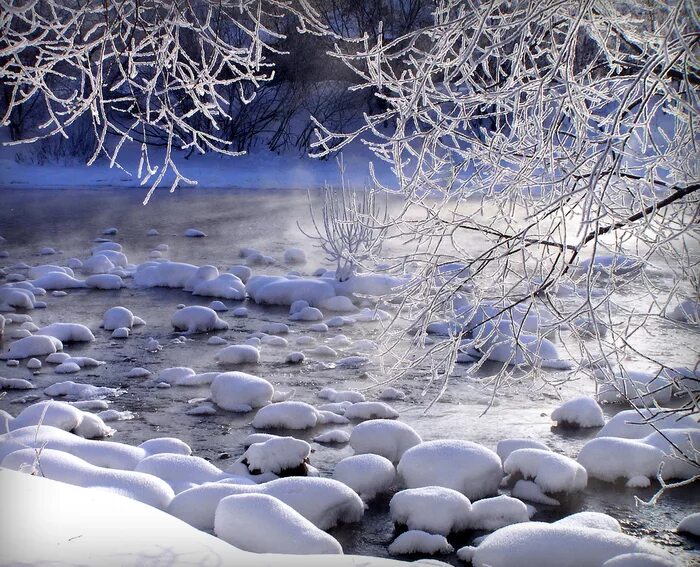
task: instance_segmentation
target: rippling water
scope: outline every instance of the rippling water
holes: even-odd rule
[[[116,238],[133,264],[144,261],[156,244],[169,244],[169,259],[226,268],[240,262],[239,247],[254,247],[278,259],[289,245],[305,248],[310,260],[301,270],[312,272],[324,258],[298,230],[297,221],[309,229],[307,194],[300,192],[187,190],[172,195],[159,191],[148,206],[141,206],[142,192],[134,190],[0,190],[0,234],[8,240],[0,245],[11,256],[0,261],[5,268],[21,261],[29,264],[62,263],[72,256],[85,257],[104,227],[115,226],[120,230]],[[123,388],[124,393],[112,401],[111,408],[136,412],[136,419],[116,423],[114,440],[134,444],[155,436],[175,436],[190,444],[195,453],[225,468],[224,452],[236,458],[242,451],[242,440],[252,431],[251,416],[221,412],[213,416],[188,416],[189,401],[209,395],[207,387],[156,389],[144,381],[124,378],[133,366],[143,366],[155,373],[170,366],[189,366],[199,373],[217,369],[213,356],[220,347],[205,345],[209,334],[197,335],[183,344],[171,344],[170,318],[179,303],[208,305],[212,298],[197,298],[181,290],[159,289],[139,290],[126,288],[118,291],[71,290],[66,297],[45,296],[49,308],[30,312],[39,327],[57,321],[87,324],[98,338],[94,343],[66,346],[70,354],[91,356],[108,362],[106,366],[86,370],[65,379]],[[425,440],[455,438],[477,441],[493,449],[500,438],[531,437],[543,441],[555,451],[574,457],[595,431],[573,431],[551,427],[550,412],[565,399],[593,392],[593,384],[584,376],[556,388],[532,390],[526,383],[501,396],[485,415],[490,398],[479,377],[466,376],[464,367],[458,368],[440,402],[427,409],[436,392],[426,369],[417,368],[394,385],[409,393],[405,401],[391,403]],[[683,516],[700,509],[700,490],[695,486],[671,491],[653,508],[635,506],[634,495],[647,498],[654,492],[591,481],[586,490],[558,508],[539,507],[534,519],[550,521],[580,510],[607,512],[622,522],[625,531],[665,546],[689,564],[700,562],[700,542],[672,531]],[[340,370],[320,361],[292,367],[283,362],[288,349],[263,347],[261,365],[239,369],[263,376],[281,390],[294,390],[295,399],[319,404],[316,392],[325,385],[345,389],[366,389],[382,378],[380,365],[360,370]],[[388,516],[389,494],[372,502],[361,523],[335,528],[331,533],[341,542],[346,553],[382,556],[397,533]],[[288,322],[286,308],[265,308],[246,303],[251,312],[249,319],[234,319],[229,312],[221,315],[231,326],[229,331],[216,333],[237,344],[268,321],[282,321],[291,325],[290,348],[296,336],[306,333],[309,324]],[[644,342],[671,363],[688,365],[698,334],[679,336],[675,327],[660,322]],[[110,340],[110,334],[98,329],[104,310],[122,304],[147,321],[128,340]],[[336,462],[353,453],[348,446],[336,448],[313,444],[312,464],[329,476]],[[34,376],[25,368],[2,368],[3,376],[30,378],[40,390],[59,378],[46,367]],[[339,331],[351,338],[381,338],[381,325],[358,323]],[[0,402],[0,407],[16,414],[23,406],[11,403],[27,392],[9,392]],[[192,239],[178,236],[189,226],[206,231],[208,238]],[[145,352],[144,343],[152,335],[165,346],[160,353]],[[456,549],[481,533],[468,532],[449,539]],[[324,430],[339,427],[329,425],[293,434],[307,441]],[[254,269],[254,273],[286,273],[287,267],[280,265]],[[58,256],[37,256],[37,251],[45,245],[61,250]],[[635,287],[625,290],[627,300],[635,300]],[[145,236],[151,226],[159,230],[159,237]],[[454,554],[439,558],[460,565]],[[610,416],[621,408],[606,407]],[[479,376],[489,374],[488,364]]]

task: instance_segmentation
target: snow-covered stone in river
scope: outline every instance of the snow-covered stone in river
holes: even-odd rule
[[[270,472],[278,474],[290,469],[296,469],[304,465],[308,460],[312,448],[307,442],[291,437],[273,437],[261,443],[255,443],[249,446],[242,457],[247,463],[248,469],[255,474]]]
[[[18,378],[8,378],[0,377],[0,390],[25,390],[34,389],[34,385],[30,382],[26,380]]]
[[[293,321],[321,321],[324,317],[322,312],[318,308],[308,306],[290,315],[289,319]]]
[[[115,268],[115,264],[105,255],[101,254],[96,254],[85,260],[82,265],[81,268],[82,273],[88,275],[107,274]]]
[[[354,428],[350,437],[350,444],[356,454],[372,453],[380,455],[397,464],[405,452],[415,446],[419,445],[422,441],[421,437],[408,425],[402,422],[383,419],[369,420],[359,424]]]
[[[207,341],[207,345],[214,346],[219,346],[228,344],[228,341],[222,337],[218,336],[211,336]]]
[[[365,396],[360,392],[350,390],[338,391],[333,388],[325,387],[317,393],[318,397],[335,403],[344,402],[356,403],[365,401]]]
[[[241,372],[227,372],[218,374],[211,383],[211,398],[216,405],[228,411],[245,413],[255,408],[265,406],[270,403],[275,389],[267,380],[253,375]]]
[[[700,512],[694,513],[684,517],[678,525],[675,531],[689,533],[697,537],[700,537]]]
[[[134,316],[130,310],[121,306],[117,306],[109,309],[103,315],[102,327],[107,331],[116,329],[122,327],[126,327],[130,329],[134,326],[143,325],[146,323],[138,317]]]
[[[25,289],[14,287],[0,286],[0,311],[14,311],[14,309],[24,309],[29,310],[34,309],[36,303],[36,299],[34,295],[31,291]]]
[[[216,510],[214,529],[217,536],[227,542],[243,550],[259,553],[324,554],[342,554],[342,547],[333,537],[319,529],[292,508],[275,498],[265,494],[253,494],[232,495],[222,499]]]
[[[217,300],[218,301],[213,301],[210,303],[208,307],[213,310],[219,312],[223,312],[228,311],[228,307],[222,302]]]
[[[326,345],[319,345],[315,347],[307,350],[308,354],[315,356],[333,358],[337,356],[338,352]]]
[[[388,550],[391,555],[404,555],[420,553],[429,555],[450,553],[454,550],[443,535],[433,534],[419,530],[410,530],[398,536],[390,545]]]
[[[668,553],[655,546],[640,539],[608,530],[535,522],[527,522],[504,527],[489,535],[475,548],[468,547],[458,550],[458,556],[465,561],[471,560],[473,567],[519,567],[523,565],[536,565],[540,567],[598,567],[610,559],[624,553],[639,552],[649,553],[660,557],[671,558]]]
[[[655,404],[665,404],[671,399],[673,387],[671,382],[663,372],[649,372],[625,369],[618,369],[611,373],[608,368],[596,371],[596,376],[601,382],[598,389],[597,398],[600,403],[631,403],[636,406],[642,406]]]
[[[511,475],[518,474],[528,480],[532,480],[545,492],[552,493],[581,491],[587,486],[587,476],[586,469],[574,460],[568,457],[546,450],[525,448],[512,451],[503,464],[504,473]]]
[[[40,360],[36,358],[30,358],[26,365],[28,369],[33,370],[37,370],[41,368],[42,364]]]
[[[77,279],[63,272],[50,272],[33,280],[33,284],[38,287],[48,290],[56,290],[80,288],[84,288],[87,287],[86,281]]]
[[[48,396],[55,397],[60,396],[64,396],[70,399],[79,400],[90,400],[109,396],[113,396],[117,394],[117,389],[108,387],[100,387],[88,384],[77,383],[69,380],[55,383],[45,388],[44,393]],[[71,363],[62,363],[66,365]]]
[[[386,492],[390,489],[395,480],[396,474],[393,464],[386,458],[373,454],[363,454],[345,458],[335,465],[332,478],[344,483],[355,491],[365,501],[371,500],[378,494]]]
[[[61,363],[54,368],[54,372],[58,374],[70,374],[79,372],[81,368],[80,365],[75,362],[68,360],[68,361]],[[52,393],[48,395],[53,395]]]
[[[84,325],[75,323],[53,323],[38,330],[36,335],[42,335],[54,337],[58,339],[63,343],[74,342],[91,342],[96,339],[90,329]]]
[[[291,364],[301,364],[305,361],[305,357],[304,353],[297,351],[293,351],[288,354],[285,359],[285,362]]]
[[[336,367],[344,369],[358,369],[369,364],[370,360],[368,357],[354,355],[356,356],[350,356],[339,359],[336,363]]]
[[[356,493],[344,484],[334,480],[314,477],[288,477],[267,482],[259,485],[245,479],[235,481],[238,483],[208,483],[182,492],[174,498],[168,510],[170,514],[202,530],[211,530],[214,526],[215,512],[220,501],[225,497],[236,494],[257,493],[267,494],[287,504],[320,529],[326,530],[342,522],[349,523],[360,521],[365,510],[362,501]]]
[[[496,494],[503,475],[500,459],[496,453],[478,444],[460,440],[438,440],[424,442],[407,450],[400,459],[397,469],[408,488],[416,488],[426,486],[442,486],[455,489],[472,500]]]
[[[258,364],[260,361],[260,351],[256,348],[250,345],[230,345],[220,350],[215,354],[214,358],[218,363],[235,365],[242,364]]]
[[[668,318],[677,321],[691,323],[696,323],[700,322],[700,301],[692,299],[687,299],[679,302],[667,315]]]
[[[268,322],[263,324],[260,331],[265,334],[272,335],[289,334],[289,328],[286,324],[274,322]]]
[[[326,298],[318,302],[318,307],[323,310],[342,313],[355,313],[358,309],[352,302],[349,297],[342,295],[335,296]]]
[[[304,250],[299,248],[290,248],[284,251],[283,260],[286,264],[302,264],[306,263],[307,259],[306,254]]]
[[[669,557],[662,557],[646,553],[626,553],[614,557],[604,562],[602,567],[677,567],[678,563]]]
[[[347,443],[350,439],[350,434],[346,431],[338,429],[334,429],[323,433],[313,438],[314,442],[322,444],[340,444]]]
[[[472,504],[469,499],[459,492],[452,489],[436,486],[428,486],[419,488],[408,489],[395,493],[390,502],[390,511],[391,519],[396,523],[406,525],[409,530],[420,530],[445,535],[454,532],[463,530],[470,526]]]
[[[285,305],[289,306],[297,300],[305,300],[312,306],[319,305],[322,300],[336,296],[332,283],[318,279],[302,278],[291,279],[275,276],[253,276],[246,284],[247,292],[256,303],[276,305]]]
[[[185,237],[196,238],[206,237],[207,235],[205,233],[198,229],[194,228],[189,228],[184,231],[182,235]]]
[[[139,448],[145,451],[147,455],[164,454],[191,455],[192,451],[188,444],[177,438],[171,437],[159,437],[145,441],[139,445]]]
[[[233,316],[239,318],[245,318],[249,316],[249,312],[248,308],[242,307],[240,307],[233,310],[232,313]]]
[[[207,332],[215,330],[224,330],[229,328],[228,324],[217,316],[216,312],[207,307],[199,306],[189,306],[175,312],[171,319],[171,323],[175,330],[191,333]]]
[[[636,486],[649,486],[649,478],[655,478],[661,463],[664,459],[664,455],[661,450],[639,440],[609,437],[604,437],[589,440],[581,450],[578,456],[578,462],[585,467],[589,476],[608,482],[613,482],[620,477],[626,479]]]
[[[40,467],[41,475],[47,478],[87,488],[94,487],[106,488],[125,496],[161,509],[166,509],[174,494],[169,485],[162,480],[152,475],[132,471],[109,469],[93,465],[71,454],[53,449],[43,449],[41,453]],[[23,449],[9,454],[0,463],[2,467],[29,473],[33,471],[37,465],[36,453],[35,449]]]
[[[261,343],[266,345],[275,347],[280,348],[285,348],[289,345],[288,341],[284,338],[279,336],[271,335],[263,335],[260,339]]]
[[[142,367],[133,367],[126,375],[127,378],[139,378],[148,376],[152,373],[150,371]]]
[[[195,285],[192,290],[193,295],[224,298],[231,300],[240,301],[246,298],[245,284],[239,278],[232,274],[224,273],[215,278],[200,282]]]
[[[120,289],[126,286],[119,275],[113,274],[100,274],[89,276],[85,281],[88,288],[104,290],[113,290]]]
[[[152,475],[161,479],[168,483],[176,493],[206,482],[214,482],[226,478],[228,475],[212,464],[200,457],[189,455],[166,453],[161,453],[146,457],[138,463],[134,470]]]
[[[367,402],[357,402],[349,407],[344,414],[348,419],[357,420],[391,419],[395,419],[399,417],[399,413],[386,403],[377,401]]]
[[[551,506],[560,506],[560,501],[545,494],[538,485],[531,481],[521,479],[516,482],[511,491],[511,495],[512,497],[531,502]]]
[[[690,428],[661,429],[640,440],[649,445],[658,448],[664,453],[662,477],[667,478],[686,479],[691,478],[698,473],[697,466],[687,457],[694,455],[700,445],[700,427],[695,426]]]
[[[63,349],[63,345],[61,341],[53,336],[43,335],[37,335],[23,338],[12,342],[7,352],[0,354],[0,359],[4,360],[13,359],[20,359],[46,355],[54,353]]]
[[[507,439],[499,441],[497,445],[496,452],[501,460],[503,463],[511,453],[516,450],[526,448],[533,448],[547,451],[549,448],[544,443],[531,439],[514,438],[512,439]]]
[[[324,323],[315,323],[311,325],[310,325],[308,329],[311,332],[325,333],[329,330],[327,325]]]
[[[119,327],[112,332],[111,337],[111,338],[116,339],[124,339],[128,338],[130,333],[130,329],[127,327]]]
[[[54,248],[50,247],[43,247],[38,251],[39,255],[52,255],[56,254],[56,250]]]
[[[295,401],[286,401],[284,402],[276,403],[262,408],[258,411],[252,422],[253,427],[257,429],[273,429],[275,428],[297,430],[312,428],[316,426],[319,417],[318,412],[314,407],[303,402]]]
[[[392,387],[388,387],[383,390],[378,396],[380,400],[393,401],[400,401],[405,399],[406,395],[404,391]]]
[[[188,281],[196,274],[198,267],[187,263],[167,262],[145,262],[137,267],[133,280],[136,287],[159,287],[184,288]]]
[[[471,529],[490,531],[494,531],[508,525],[525,522],[529,521],[530,516],[527,506],[519,499],[503,495],[495,497],[482,499],[473,503],[468,523]]]
[[[600,427],[605,426],[605,419],[602,410],[596,401],[592,398],[584,396],[567,401],[552,412],[551,419],[556,422],[560,426],[579,427],[583,428]]]
[[[619,522],[611,516],[600,512],[584,511],[567,516],[555,522],[559,526],[577,526],[598,529],[602,529],[611,531],[621,533],[622,529]]]
[[[149,228],[146,234],[148,236],[155,236],[159,235],[159,234],[158,230],[154,228]]]
[[[244,284],[252,277],[252,271],[250,267],[243,265],[234,265],[227,270],[227,272],[232,274],[239,278]]]
[[[618,413],[597,433],[597,437],[617,437],[633,439],[640,439],[649,435],[660,429],[678,429],[700,427],[697,422],[690,416],[679,417],[673,411],[666,408],[640,408],[635,410],[626,410]]]

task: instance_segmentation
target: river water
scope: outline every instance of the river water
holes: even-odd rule
[[[144,262],[155,245],[168,244],[170,260],[216,265],[221,271],[240,262],[239,248],[254,247],[278,259],[289,246],[304,247],[310,261],[299,270],[309,274],[325,261],[322,254],[296,225],[310,228],[307,194],[295,191],[182,190],[174,194],[158,191],[148,205],[142,207],[143,192],[131,189],[19,190],[0,190],[0,234],[7,239],[0,247],[11,254],[0,262],[6,269],[18,262],[64,264],[69,257],[85,257],[105,227],[118,227],[117,239],[132,263]],[[206,345],[209,334],[192,336],[183,344],[174,344],[170,318],[179,303],[207,305],[213,298],[198,298],[180,290],[124,288],[118,291],[72,290],[64,297],[43,296],[49,308],[29,313],[38,326],[60,321],[89,325],[98,340],[90,344],[67,345],[66,351],[107,361],[107,365],[61,378],[46,367],[34,375],[25,368],[2,368],[2,376],[32,379],[38,390],[63,379],[122,388],[124,393],[110,401],[113,409],[134,411],[134,420],[111,423],[117,430],[113,440],[133,444],[158,436],[176,436],[190,445],[194,452],[224,469],[229,461],[221,455],[240,456],[243,438],[254,431],[250,424],[252,416],[220,412],[212,416],[186,416],[193,400],[208,396],[208,387],[156,389],[147,381],[124,377],[133,366],[144,366],[154,373],[172,366],[189,366],[199,373],[217,369],[213,356],[220,347]],[[404,421],[416,429],[424,440],[455,438],[478,442],[493,449],[500,439],[519,437],[538,439],[556,451],[575,458],[582,446],[596,431],[553,428],[548,414],[564,400],[594,391],[593,383],[583,375],[553,388],[533,388],[525,383],[501,394],[485,414],[491,397],[480,378],[492,371],[487,364],[477,376],[470,376],[459,365],[440,401],[429,407],[437,392],[427,369],[418,367],[392,385],[408,393],[405,401],[392,402]],[[628,489],[591,480],[586,490],[557,508],[540,506],[533,519],[549,521],[583,510],[606,512],[620,520],[625,531],[666,547],[687,565],[700,563],[700,541],[673,532],[681,518],[700,509],[700,491],[696,485],[668,492],[655,507],[638,507],[634,497],[649,498],[655,489]],[[263,347],[261,364],[239,369],[264,377],[282,391],[294,390],[294,399],[319,404],[316,394],[322,387],[367,390],[368,400],[377,394],[373,384],[384,379],[381,356],[374,356],[372,366],[358,370],[340,370],[324,359],[293,367],[283,362],[289,349]],[[371,502],[362,522],[330,530],[348,554],[388,556],[387,548],[397,534],[388,514],[389,494]],[[232,328],[218,334],[236,345],[269,320],[290,324],[290,348],[294,350],[294,337],[307,333],[308,324],[288,322],[288,309],[263,307],[246,302],[251,317],[237,320],[229,312],[221,314]],[[688,365],[698,331],[680,336],[674,326],[660,324],[648,340],[670,363]],[[99,328],[103,312],[116,304],[127,307],[147,321],[128,340],[117,341]],[[311,462],[324,475],[330,475],[336,462],[352,454],[350,446],[324,446],[313,443]],[[381,323],[358,323],[340,331],[352,339],[367,338],[383,341]],[[10,391],[0,402],[0,407],[15,415],[23,407],[13,402],[27,393]],[[307,441],[326,430],[339,427],[330,425],[292,434]],[[285,274],[289,268],[279,264],[254,269],[254,273]],[[144,345],[147,337],[156,337],[165,348],[157,353],[146,352]],[[449,540],[456,549],[481,533],[467,532]],[[184,238],[179,235],[192,226],[207,232],[207,238]],[[38,250],[48,245],[60,251],[55,256],[38,256]],[[453,554],[439,558],[455,565],[463,564]],[[623,408],[608,406],[604,410],[609,417]],[[160,236],[146,237],[148,228],[157,228]],[[232,308],[241,303],[225,301]]]

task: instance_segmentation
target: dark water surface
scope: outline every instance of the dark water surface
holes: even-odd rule
[[[70,190],[0,190],[0,234],[7,239],[0,247],[11,255],[0,262],[10,273],[15,262],[64,264],[69,257],[85,258],[104,228],[114,226],[120,230],[115,240],[121,243],[131,263],[144,262],[155,245],[168,244],[170,260],[216,265],[221,271],[240,262],[239,247],[253,247],[280,260],[275,266],[254,268],[254,273],[284,274],[290,269],[280,263],[284,250],[294,245],[306,249],[310,261],[299,270],[311,274],[324,258],[300,232],[296,222],[310,228],[307,197],[304,192],[187,190],[172,194],[157,192],[150,204],[142,207],[143,190]],[[49,308],[29,312],[39,327],[57,321],[81,323],[90,327],[98,340],[89,344],[68,344],[65,351],[106,361],[107,365],[68,376],[55,375],[47,365],[34,375],[24,367],[1,367],[2,376],[31,379],[37,387],[34,395],[53,382],[68,380],[122,388],[124,393],[110,401],[112,409],[133,411],[137,418],[110,424],[118,430],[113,440],[133,444],[158,436],[176,436],[190,445],[194,452],[224,469],[229,461],[219,457],[225,452],[235,459],[242,451],[242,440],[255,430],[249,425],[253,416],[219,412],[212,416],[186,416],[192,400],[208,396],[208,387],[157,389],[146,379],[126,379],[125,374],[135,366],[144,366],[154,373],[172,366],[189,366],[199,373],[218,369],[213,357],[220,347],[205,344],[211,333],[190,336],[184,344],[174,344],[170,318],[179,303],[207,305],[213,298],[196,297],[179,289],[124,289],[117,291],[70,290],[65,297],[44,296]],[[549,413],[565,399],[593,392],[593,384],[586,378],[571,381],[555,389],[533,389],[525,385],[499,397],[496,404],[484,415],[491,394],[478,377],[469,377],[459,368],[442,399],[426,411],[437,390],[426,369],[419,368],[392,385],[408,392],[406,401],[392,403],[406,423],[414,427],[424,439],[457,438],[479,442],[493,449],[501,438],[534,437],[559,452],[575,458],[586,439],[595,436],[595,430],[581,432],[552,428]],[[636,507],[634,495],[648,499],[655,488],[634,490],[590,480],[587,490],[555,508],[540,505],[534,519],[549,521],[583,510],[606,512],[619,520],[625,531],[663,545],[687,564],[700,564],[700,541],[672,531],[683,516],[700,509],[700,490],[696,485],[671,491],[654,507]],[[300,367],[283,363],[289,350],[302,350],[294,345],[295,338],[308,332],[308,323],[287,321],[287,308],[263,308],[254,304],[224,301],[231,309],[244,304],[251,310],[248,319],[235,319],[230,311],[220,315],[232,328],[216,334],[237,345],[269,320],[290,324],[290,348],[263,347],[261,365],[235,368],[265,377],[281,390],[294,390],[294,399],[320,404],[316,392],[327,385],[340,389],[367,389],[383,377],[380,356],[374,356],[372,366],[358,370],[338,370],[327,360],[312,361]],[[362,522],[330,530],[348,554],[387,556],[386,548],[397,534],[388,514],[389,494],[372,501]],[[104,310],[122,304],[147,321],[126,340],[112,340],[99,326]],[[352,454],[350,446],[330,447],[313,444],[311,463],[327,476],[339,460]],[[352,339],[367,338],[383,341],[381,324],[358,323],[339,331]],[[662,327],[654,338],[677,363],[688,363],[683,352]],[[11,403],[28,392],[9,392],[0,402],[0,407],[16,415],[24,405]],[[308,441],[325,430],[352,426],[327,425],[293,434]],[[448,538],[456,549],[481,533],[469,532]],[[178,236],[190,226],[207,232],[207,238],[195,239]],[[165,348],[155,354],[144,349],[147,337],[156,337]],[[46,245],[61,250],[56,256],[37,256],[38,250]],[[438,558],[457,565],[464,564],[452,555]],[[318,345],[338,333],[331,331],[327,337],[316,335]],[[157,237],[145,236],[151,226],[161,233]],[[623,408],[607,407],[608,416]],[[379,389],[366,392],[371,400]],[[340,357],[352,353],[339,349]]]

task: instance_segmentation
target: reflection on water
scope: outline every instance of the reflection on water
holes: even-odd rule
[[[256,248],[278,259],[289,245],[304,247],[310,259],[301,272],[311,273],[324,259],[298,231],[297,221],[309,229],[307,194],[300,192],[186,190],[174,194],[158,193],[148,206],[142,206],[140,190],[0,190],[0,234],[7,239],[0,247],[11,254],[0,264],[7,268],[18,262],[64,264],[71,256],[84,257],[104,227],[117,226],[119,240],[132,263],[144,262],[156,244],[168,244],[170,260],[217,265],[221,270],[240,262],[237,251],[243,246]],[[224,468],[230,460],[220,458],[226,453],[236,458],[242,451],[242,440],[252,431],[251,416],[221,412],[212,416],[186,416],[191,400],[209,395],[207,387],[157,389],[147,380],[124,377],[133,366],[143,366],[155,373],[166,367],[189,366],[199,373],[218,369],[213,358],[219,347],[206,345],[209,334],[198,335],[181,344],[171,344],[170,318],[179,303],[207,305],[212,299],[198,298],[180,290],[161,289],[137,290],[127,288],[117,291],[72,290],[64,297],[45,296],[49,308],[30,312],[39,327],[57,321],[84,323],[96,333],[96,343],[69,345],[66,350],[74,355],[88,355],[108,362],[106,366],[85,370],[67,379],[123,388],[125,392],[111,403],[114,409],[135,411],[137,419],[114,424],[118,431],[113,440],[134,444],[155,436],[176,436],[192,446],[195,453]],[[564,399],[593,391],[593,384],[584,377],[552,389],[532,391],[526,384],[499,397],[496,404],[484,415],[490,392],[461,366],[452,378],[446,395],[426,412],[427,405],[437,390],[428,386],[430,375],[425,369],[416,369],[393,385],[407,392],[407,400],[392,403],[401,413],[401,419],[415,428],[424,439],[457,438],[476,441],[492,448],[504,437],[530,437],[540,439],[556,451],[574,457],[594,431],[575,432],[551,427],[549,413]],[[699,542],[672,532],[681,517],[700,508],[700,491],[695,486],[672,491],[654,508],[635,507],[634,494],[648,499],[654,489],[634,490],[592,481],[584,493],[556,508],[540,507],[534,519],[550,521],[580,510],[607,512],[620,520],[626,531],[666,546],[689,563],[700,560]],[[261,365],[239,369],[263,376],[281,390],[294,390],[295,399],[319,404],[316,392],[328,385],[341,389],[367,389],[382,378],[380,365],[360,370],[338,370],[320,360],[292,368],[283,362],[288,349],[263,347]],[[397,534],[388,516],[389,495],[374,500],[361,523],[332,529],[347,553],[387,556],[387,546]],[[308,323],[288,321],[286,308],[264,308],[249,304],[250,318],[237,320],[229,312],[221,315],[232,328],[217,334],[237,344],[268,321],[283,321],[291,325],[290,350],[296,337],[308,333]],[[122,304],[147,321],[146,327],[137,327],[130,339],[119,341],[98,328],[105,309]],[[328,476],[337,461],[353,453],[347,445],[337,448],[313,444],[312,464]],[[46,367],[33,377],[25,367],[2,369],[3,376],[31,378],[38,391],[60,378]],[[662,326],[650,340],[676,362],[689,362],[669,338],[670,328]],[[379,339],[382,329],[379,324],[358,323],[339,331],[353,338]],[[9,392],[0,405],[15,415],[23,406],[11,403],[27,392]],[[178,235],[191,226],[207,232],[208,238],[188,239]],[[330,425],[293,434],[308,441],[323,431],[339,427]],[[152,335],[165,347],[160,353],[145,352],[144,343]],[[456,549],[481,533],[468,532],[449,539]],[[255,269],[255,273],[286,273],[288,268],[281,264]],[[58,256],[38,257],[36,251],[46,245],[62,250]],[[147,229],[156,228],[161,235],[147,238]],[[439,558],[460,565],[455,555]],[[315,335],[320,345],[325,337]],[[618,410],[606,407],[608,415]],[[231,307],[240,303],[225,301]]]

